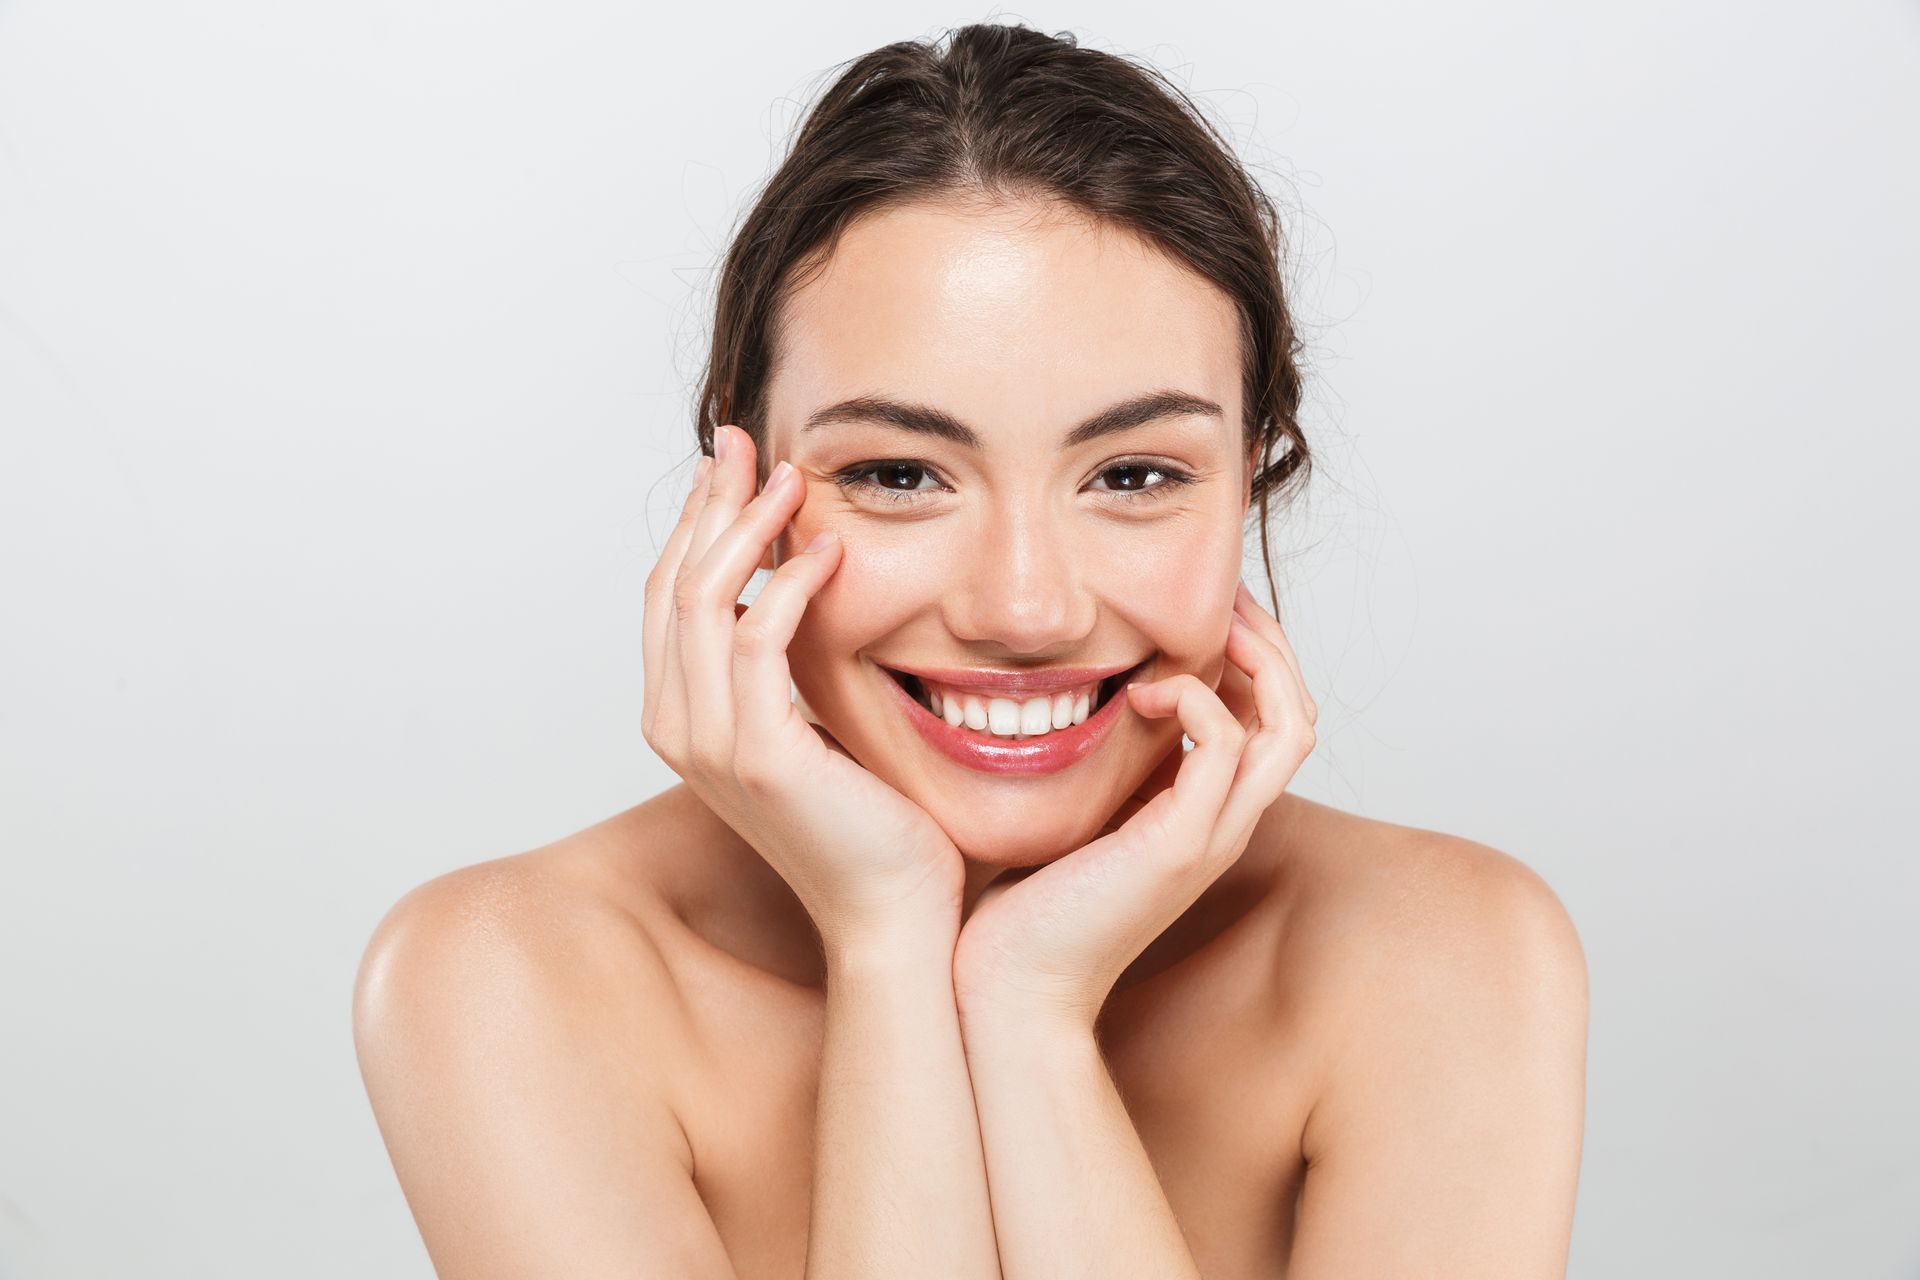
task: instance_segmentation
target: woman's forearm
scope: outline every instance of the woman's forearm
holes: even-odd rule
[[[1092,1029],[1048,1016],[1019,1014],[1009,1010],[963,1010],[963,1038],[981,1126],[1001,1265],[1006,1280],[1076,1280],[1119,1276],[1198,1277],[1195,1263],[1136,1130],[1107,1069]]]
[[[951,982],[952,935],[934,931],[828,950],[827,1008],[817,1115],[816,1161],[806,1273],[810,1280],[897,1280],[905,1275],[940,1280],[997,1280],[1000,1276],[980,1134]]]

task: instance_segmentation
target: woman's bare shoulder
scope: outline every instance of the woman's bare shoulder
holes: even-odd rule
[[[1309,1171],[1293,1256],[1317,1261],[1382,1257],[1377,1211],[1382,1187],[1391,1187],[1407,1227],[1393,1238],[1393,1248],[1441,1250],[1525,1226],[1536,1236],[1542,1260],[1564,1259],[1583,1121],[1588,992],[1584,952],[1569,914],[1553,889],[1522,857],[1464,836],[1361,817],[1316,805],[1302,811],[1289,864],[1294,888],[1279,969],[1315,1051],[1302,1086],[1308,1102],[1298,1144]],[[1443,1223],[1431,1240],[1415,1233]]]
[[[1292,825],[1284,875],[1289,906],[1277,961],[1308,1017],[1322,1032],[1320,1098],[1303,1145],[1310,1151],[1326,1149],[1343,1119],[1365,1121],[1366,1107],[1336,1105],[1333,1099],[1396,1062],[1415,1074],[1449,1070],[1452,1055],[1517,1055],[1572,1064],[1583,1058],[1587,1007],[1587,975],[1583,948],[1570,915],[1554,889],[1522,857],[1467,837],[1370,818],[1306,801]],[[1397,1080],[1382,1089],[1412,1087]]]
[[[1467,905],[1457,895],[1502,890],[1537,899],[1539,905],[1558,904],[1557,895],[1523,858],[1468,837],[1364,816],[1300,797],[1292,797],[1295,809],[1285,830],[1286,871],[1300,880],[1322,906],[1338,908],[1408,910],[1420,901],[1434,907]]]
[[[661,879],[676,853],[671,809],[659,796],[536,849],[473,863],[439,874],[406,892],[384,914],[367,945],[359,977],[360,997],[401,980],[430,976],[441,982],[457,976],[481,977],[510,966],[525,970],[565,968],[570,987],[597,970],[630,982],[635,964],[654,950],[648,918],[662,900]]]
[[[402,1186],[440,1273],[526,1272],[619,1256],[674,1274],[724,1274],[724,1254],[694,1187],[681,1086],[691,1053],[669,977],[647,925],[646,867],[654,841],[667,839],[658,812],[643,805],[540,848],[451,870],[408,891],[386,912],[365,948],[353,994],[353,1032],[364,1083]]]
[[[534,1035],[561,1024],[586,1029],[599,1043],[647,1041],[640,1059],[665,1065],[677,1049],[670,975],[657,943],[652,917],[662,907],[657,874],[674,859],[672,809],[655,798],[536,849],[466,865],[435,876],[406,892],[385,912],[364,948],[353,991],[353,1032],[364,1071],[392,1058],[448,1064],[490,1036]]]
[[[1279,963],[1313,972],[1330,1000],[1338,1000],[1353,1017],[1390,1006],[1378,998],[1384,991],[1433,990],[1436,983],[1470,986],[1511,982],[1516,971],[1546,967],[1584,982],[1584,955],[1571,916],[1549,883],[1521,857],[1466,836],[1376,819],[1300,798],[1286,833],[1286,854],[1277,864],[1287,909]]]

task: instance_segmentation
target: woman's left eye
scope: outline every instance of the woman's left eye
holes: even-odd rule
[[[1132,482],[1115,491],[1126,497],[1149,496],[1159,496],[1172,489],[1191,481],[1192,477],[1186,473],[1171,467],[1149,462],[1129,462],[1108,467],[1098,474],[1104,477],[1123,473],[1154,473],[1164,477],[1159,481],[1150,483],[1143,479]]]
[[[910,504],[929,496],[941,487],[927,466],[912,461],[892,460],[862,463],[837,473],[831,478],[845,490],[861,492],[889,503]],[[1097,473],[1099,478],[1124,477],[1116,486],[1102,490],[1131,502],[1146,498],[1156,498],[1193,480],[1190,474],[1165,464],[1141,461],[1114,464]],[[919,488],[919,480],[934,480],[932,488]],[[1148,475],[1161,476],[1157,481],[1147,480]],[[895,487],[904,480],[906,487]]]

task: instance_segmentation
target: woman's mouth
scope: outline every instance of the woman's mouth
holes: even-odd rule
[[[953,761],[984,772],[1006,774],[1045,774],[1067,767],[1088,755],[1120,717],[1125,699],[1116,697],[1125,682],[1137,676],[1149,660],[1145,659],[1129,668],[1097,681],[1043,692],[998,694],[949,686],[882,665],[895,701],[929,744]]]

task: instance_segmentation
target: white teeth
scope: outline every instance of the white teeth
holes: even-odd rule
[[[1011,736],[1022,731],[1022,717],[1020,704],[1011,699],[1003,698],[992,698],[987,703],[988,731],[997,736]]]
[[[987,732],[999,737],[1018,738],[1037,736],[1084,722],[1091,713],[1099,686],[1094,685],[1026,698],[980,696],[973,693],[942,689],[922,681],[924,705],[937,717],[944,719],[949,725]]]

